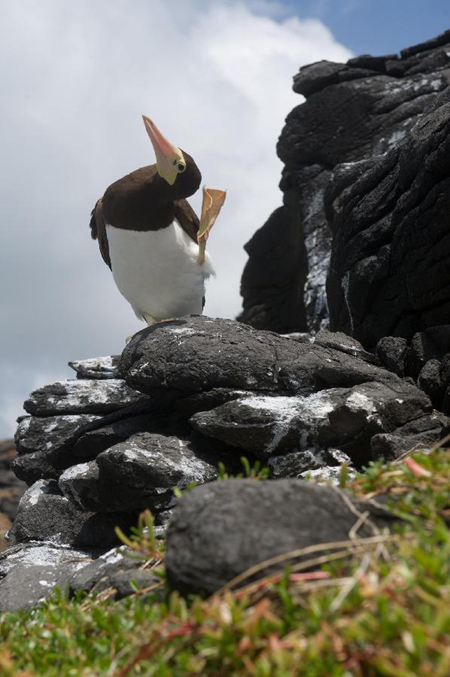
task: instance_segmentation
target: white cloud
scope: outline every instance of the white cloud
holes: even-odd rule
[[[274,149],[286,115],[302,99],[291,91],[291,79],[301,65],[325,58],[342,61],[352,56],[319,21],[286,17],[281,3],[254,0],[247,2],[191,0],[133,0],[79,0],[75,3],[62,3],[57,0],[23,0],[3,4],[0,31],[0,75],[4,97],[0,114],[3,155],[0,179],[2,265],[0,272],[2,345],[1,360],[8,370],[1,382],[2,389],[27,396],[37,371],[59,376],[67,360],[121,351],[126,335],[139,328],[129,305],[121,298],[88,230],[89,212],[108,184],[137,167],[155,161],[139,115],[144,112],[154,118],[166,136],[194,156],[208,186],[228,188],[228,199],[208,244],[216,264],[218,278],[208,285],[206,313],[215,316],[234,316],[240,311],[239,280],[246,258],[242,246],[282,201],[277,187],[281,168]],[[199,195],[191,201],[199,209]]]

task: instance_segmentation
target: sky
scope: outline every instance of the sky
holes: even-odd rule
[[[109,184],[138,167],[155,162],[140,114],[150,115],[168,139],[194,156],[207,186],[228,189],[227,201],[207,243],[218,274],[208,285],[206,314],[218,317],[235,317],[240,311],[239,281],[247,257],[242,247],[282,201],[278,185],[282,166],[274,150],[287,113],[303,99],[291,91],[292,79],[302,65],[323,59],[342,62],[360,53],[386,54],[431,38],[450,27],[450,2],[442,0],[172,0],[79,0],[73,3],[57,0],[0,0],[0,86],[3,93],[0,123],[0,438],[12,435],[22,403],[30,391],[57,379],[73,377],[67,361],[122,352],[126,336],[143,327],[117,289],[88,229],[90,210]],[[200,207],[200,193],[190,200],[197,212]]]

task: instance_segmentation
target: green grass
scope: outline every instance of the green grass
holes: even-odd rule
[[[357,540],[356,545],[336,544],[327,551],[316,549],[308,554],[308,559],[322,558],[321,568],[312,572],[294,558],[287,559],[291,567],[282,574],[237,588],[230,586],[208,599],[194,597],[186,601],[166,590],[163,579],[159,590],[138,593],[122,602],[115,602],[107,595],[67,600],[61,593],[32,611],[0,616],[0,675],[114,675],[201,676],[314,677],[388,676],[393,677],[447,677],[450,673],[450,540],[448,526],[450,515],[450,451],[436,450],[429,454],[420,453],[395,464],[375,463],[345,487],[362,499],[382,494],[404,522],[398,533]],[[164,552],[143,527],[151,525],[145,516],[131,538],[133,546],[158,563]]]

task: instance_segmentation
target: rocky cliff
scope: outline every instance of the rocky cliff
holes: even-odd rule
[[[322,61],[302,68],[294,79],[294,90],[307,98],[288,115],[276,149],[285,166],[280,185],[284,203],[245,247],[250,256],[242,278],[243,311],[241,319],[252,326],[284,332],[329,328],[354,336],[369,348],[384,336],[393,335],[411,339],[414,333],[448,322],[449,287],[448,272],[450,171],[449,136],[450,30],[434,39],[402,51],[399,55],[356,57],[345,64]]]

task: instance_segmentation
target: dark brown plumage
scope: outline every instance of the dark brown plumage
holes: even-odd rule
[[[102,198],[98,200],[91,214],[90,226],[92,238],[98,240],[101,254],[104,261],[111,269],[111,263],[106,228],[106,224],[122,229],[142,232],[159,230],[168,226],[176,219],[180,225],[193,241],[197,243],[197,233],[199,226],[199,219],[186,199],[197,191],[201,182],[201,173],[191,156],[182,151],[186,162],[186,170],[178,175],[176,182],[170,186],[158,173],[156,164],[137,169],[110,185]]]

